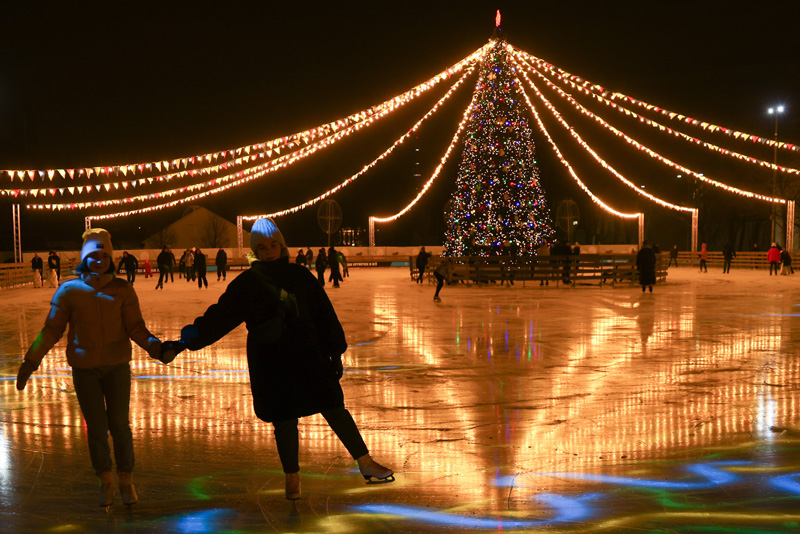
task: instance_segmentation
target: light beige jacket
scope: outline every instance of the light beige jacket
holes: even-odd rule
[[[61,285],[54,295],[45,325],[25,355],[25,359],[39,364],[47,353],[58,341],[69,325],[66,355],[69,364],[73,367],[85,369],[130,362],[132,353],[131,339],[153,356],[158,350],[160,343],[147,329],[139,307],[138,298],[132,286],[123,280],[106,274],[99,279],[86,276],[67,281]]]

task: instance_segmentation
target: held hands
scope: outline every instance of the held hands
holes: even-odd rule
[[[35,363],[28,360],[24,360],[20,367],[17,377],[16,388],[20,391],[24,390],[27,382],[32,373],[38,369],[39,365]]]
[[[167,364],[171,363],[179,353],[186,349],[186,345],[181,341],[166,341],[161,344],[160,354],[158,358],[162,363]]]

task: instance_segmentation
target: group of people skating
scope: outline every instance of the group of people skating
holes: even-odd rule
[[[86,424],[91,462],[100,482],[99,505],[111,506],[118,486],[124,505],[139,501],[132,477],[135,461],[129,417],[131,385],[132,340],[153,358],[167,365],[183,350],[197,351],[215,342],[244,322],[248,330],[246,349],[254,409],[258,418],[273,425],[280,460],[285,474],[285,497],[292,500],[300,498],[298,418],[321,413],[357,463],[361,475],[369,482],[393,482],[393,471],[374,461],[349,411],[345,407],[339,380],[343,375],[342,355],[347,347],[345,335],[335,311],[319,281],[303,266],[289,262],[289,253],[279,228],[269,219],[259,219],[252,228],[250,243],[255,258],[248,269],[231,281],[220,298],[191,324],[182,328],[178,340],[162,342],[147,329],[133,285],[115,275],[111,237],[105,229],[86,230],[76,278],[63,283],[55,293],[45,325],[25,355],[17,376],[17,389],[22,391],[46,355],[68,328],[67,357],[80,407]],[[111,432],[118,477],[115,485],[108,436]]]
[[[325,271],[329,270],[328,282],[332,283],[334,288],[339,288],[341,283],[345,278],[349,277],[349,271],[347,261],[345,255],[340,251],[336,250],[334,246],[330,246],[326,252],[325,248],[320,248],[315,258],[310,246],[305,253],[301,248],[295,258],[295,263],[301,265],[305,266],[309,269],[314,269],[317,273],[317,278],[319,283],[323,288],[325,285]]]
[[[187,283],[197,281],[198,288],[208,288],[207,271],[207,257],[198,247],[189,248],[184,251],[178,262],[169,245],[168,245],[163,247],[156,260],[159,272],[159,279],[155,288],[163,290],[165,282],[174,282],[173,270],[177,268],[179,279],[184,277]],[[228,266],[227,252],[221,246],[216,254],[215,261],[217,276],[217,281],[226,281]]]
[[[48,287],[54,288],[60,286],[61,264],[61,260],[57,253],[53,251],[49,251],[47,261],[47,271],[44,270],[44,262],[37,252],[31,260],[31,265],[34,280],[33,283],[35,288],[43,288],[46,279]]]

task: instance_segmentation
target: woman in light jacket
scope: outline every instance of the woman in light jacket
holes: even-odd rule
[[[81,253],[81,263],[76,269],[80,277],[64,282],[55,293],[43,328],[25,355],[17,377],[17,390],[23,390],[30,376],[39,366],[43,358],[58,341],[69,326],[66,354],[68,364],[72,367],[73,381],[79,404],[86,423],[91,461],[100,482],[99,506],[111,506],[115,492],[108,436],[109,430],[113,440],[120,492],[125,505],[139,501],[131,479],[135,461],[129,418],[132,340],[154,358],[160,359],[162,343],[146,327],[133,286],[115,275],[110,234],[105,229],[86,230]]]

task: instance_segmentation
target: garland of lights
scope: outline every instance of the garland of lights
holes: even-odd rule
[[[438,110],[438,109],[474,70],[474,63],[439,101],[406,133],[395,141],[390,147],[370,163],[366,165],[357,173],[353,175],[340,184],[319,196],[294,207],[268,214],[244,216],[241,218],[248,221],[263,218],[273,218],[296,212],[311,206],[335,193],[353,182],[383,159],[393,152],[395,148],[405,141],[405,139],[418,129],[425,120]]]
[[[555,108],[546,98],[528,76],[524,69],[519,70],[530,86],[536,93],[539,98],[555,117],[560,124],[568,131],[581,147],[585,150],[604,168],[610,172],[626,185],[639,194],[662,206],[678,211],[693,212],[693,208],[680,206],[666,201],[646,192],[639,188],[629,180],[622,175],[596,153],[581,137],[563,118]]]
[[[655,111],[673,120],[678,120],[694,126],[699,126],[711,132],[717,131],[732,137],[766,145],[771,147],[799,152],[800,148],[794,144],[776,141],[702,121],[644,102],[619,92],[609,92],[603,87],[571,74],[539,58],[538,58],[518,49],[518,52],[540,65],[544,65],[545,69],[558,72],[594,92],[598,92],[604,95],[609,95],[611,99],[622,99],[651,111]]]
[[[295,161],[306,156],[295,153],[284,156],[290,160],[277,165],[265,168],[263,164],[253,176],[242,176],[242,172],[235,174],[236,182],[213,190],[163,204],[135,210],[111,214],[86,217],[91,220],[98,220],[143,213],[177,205],[183,203],[201,198],[213,193],[224,191],[239,183],[248,182],[261,177],[268,173],[290,165]],[[339,189],[349,184],[390,153],[406,138],[421,125],[424,120],[434,113],[464,81],[475,67],[471,66],[462,76],[424,117],[408,132],[403,136],[391,147],[370,164],[364,167],[360,172],[325,194],[302,205],[280,212],[263,216],[247,216],[248,220],[264,217],[272,217],[294,212],[309,206],[328,196]],[[319,142],[324,144],[323,149],[336,141],[330,138]],[[351,133],[345,130],[336,135],[340,138]],[[365,124],[359,124],[350,127],[357,130]],[[316,147],[306,147],[306,150],[317,151]],[[245,175],[253,168],[243,171]]]
[[[348,134],[364,125],[369,125],[419,95],[419,86],[404,94],[389,101],[390,105],[382,104],[373,108],[381,110],[374,114],[370,110],[356,115],[370,118],[362,122],[353,122],[345,130]],[[38,189],[22,190],[4,190],[0,193],[16,197],[20,194],[26,196],[30,194],[36,197],[40,194],[44,196],[49,192],[52,196],[56,196],[56,191],[64,194],[65,189],[73,195],[76,189],[81,194],[86,187],[87,193],[92,191],[92,185],[63,188]],[[150,200],[183,192],[188,188],[207,187],[213,185],[220,181],[229,181],[231,175],[213,179],[203,184],[196,184],[182,188],[124,199],[122,202]],[[62,209],[80,205],[88,205],[92,207],[101,207],[113,204],[120,204],[120,200],[111,200],[89,203],[53,204],[54,209]],[[326,146],[333,143],[324,143],[328,138],[333,137],[334,141],[342,138],[341,132],[324,138],[311,145],[314,149],[322,143]],[[170,180],[174,175],[155,177],[139,180],[140,185],[148,182]],[[98,192],[103,186],[108,192],[112,186],[118,190],[121,183],[115,182],[93,186]],[[272,155],[272,150],[265,150],[256,155],[250,155],[248,159],[252,161]],[[205,169],[182,171],[179,175],[184,176],[188,173],[194,176],[198,174],[211,174]],[[221,168],[227,169],[229,165],[226,163],[212,167],[212,171],[217,171]],[[313,132],[303,138],[307,144],[309,137],[313,140],[317,133]],[[237,159],[233,165],[241,165],[248,157]],[[128,182],[121,182],[123,189],[127,189]],[[280,146],[273,150],[280,154]],[[462,68],[468,63],[458,64]],[[288,146],[292,148],[294,144],[290,142]],[[345,120],[338,123],[346,124]],[[405,98],[412,94],[412,98]],[[249,146],[245,152],[249,152]],[[317,150],[311,150],[311,154]]]
[[[682,132],[673,129],[639,114],[606,98],[602,95],[591,91],[556,72],[552,70],[550,72],[564,83],[568,84],[575,89],[587,95],[627,116],[634,118],[647,125],[712,151],[763,167],[790,174],[800,174],[800,169],[776,165],[776,164],[723,148],[715,144],[709,143]],[[535,73],[546,82],[546,77],[535,67],[529,64],[523,58],[523,63],[530,71]],[[548,80],[548,85],[554,86]],[[522,53],[516,55],[527,55]]]
[[[671,167],[681,171],[715,187],[747,197],[774,203],[786,204],[785,199],[763,195],[731,186],[705,176],[670,160],[630,137],[584,107],[573,98],[558,87],[545,78],[545,81],[564,98],[570,102],[581,113],[590,117],[607,129],[633,146],[653,158]],[[538,73],[534,68],[533,72]]]
[[[400,95],[368,109],[351,115],[345,118],[308,130],[262,143],[235,148],[218,152],[176,159],[153,162],[117,165],[110,167],[88,167],[76,169],[18,170],[0,170],[0,175],[6,175],[13,181],[16,176],[22,181],[27,177],[32,181],[38,176],[43,180],[47,177],[52,181],[57,174],[63,179],[74,179],[77,172],[79,179],[85,174],[87,178],[104,174],[109,177],[113,174],[117,177],[121,171],[124,177],[130,172],[133,177],[138,169],[140,176],[155,167],[160,172],[162,167],[166,170],[172,168],[178,170],[182,164],[184,169],[198,161],[217,161],[220,157],[224,159],[231,155],[241,156],[242,152],[249,155],[251,151],[262,151],[261,156],[270,155],[273,150],[278,153],[285,147],[299,146],[301,140],[306,142],[322,135],[327,136],[350,123],[363,121],[387,108],[393,110],[409,102],[441,81],[462,70],[483,54],[483,50],[489,45],[485,45],[470,55],[426,81]],[[163,181],[176,177],[174,174],[151,177],[151,181]]]
[[[341,139],[381,118],[381,116],[374,116],[364,122],[356,123],[333,135],[322,139],[308,146],[269,161],[257,166],[251,166],[237,172],[213,179],[203,183],[194,184],[177,189],[162,191],[155,193],[120,199],[70,204],[48,204],[33,206],[27,206],[36,209],[60,209],[75,208],[82,209],[88,207],[104,207],[141,201],[153,200],[198,189],[215,186],[221,182],[227,182],[239,178],[244,174],[248,174],[252,171],[265,169],[269,172],[288,166],[297,161],[331,145]],[[145,211],[149,211],[167,206],[155,205]],[[195,196],[185,200],[190,200],[199,197]]]
[[[379,218],[380,217],[372,217],[372,221],[380,223],[394,221],[410,210],[428,190],[434,181],[439,175],[451,152],[458,141],[460,134],[468,120],[470,111],[475,105],[475,101],[477,94],[477,88],[473,92],[472,100],[465,110],[461,121],[444,155],[428,181],[424,185],[422,189],[414,199],[405,207],[402,210],[391,216]]]
[[[563,155],[545,127],[535,107],[523,87],[520,83],[520,89],[533,115],[536,120],[543,135],[547,138],[557,157],[567,169],[581,189],[584,190],[593,201],[606,211],[622,218],[638,218],[640,213],[625,213],[617,211],[606,204],[589,189],[578,176],[570,164]]]

